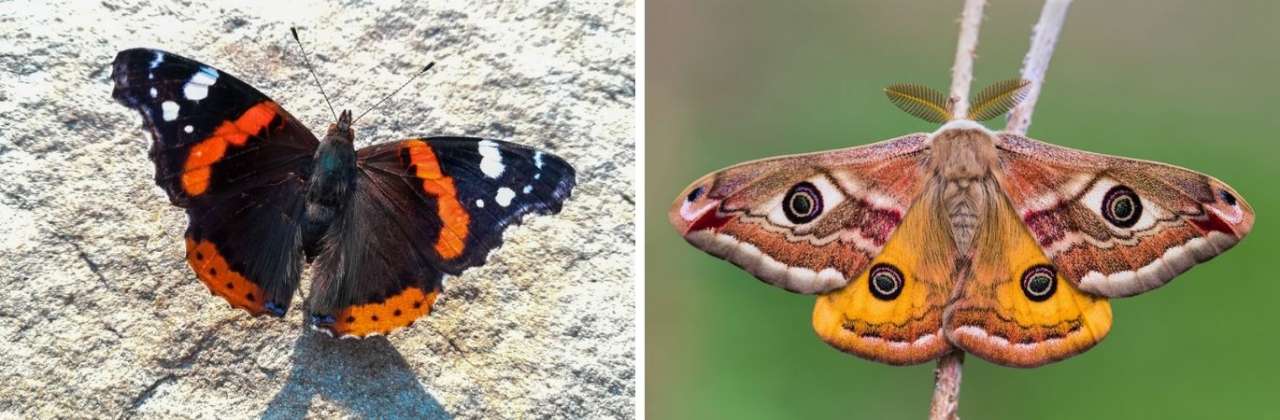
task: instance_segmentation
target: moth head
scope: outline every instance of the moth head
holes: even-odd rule
[[[995,133],[975,121],[967,120],[954,120],[947,123],[930,135],[926,141],[934,150],[935,155],[947,158],[931,160],[931,171],[948,179],[970,179],[982,177],[988,170],[996,165],[997,158],[994,145],[996,141]]]
[[[997,82],[981,90],[969,100],[969,108],[966,115],[957,115],[955,111],[956,98],[952,98],[941,92],[920,84],[894,84],[885,88],[885,94],[894,105],[911,115],[929,122],[941,124],[956,120],[967,119],[973,121],[983,121],[992,119],[1006,113],[1026,97],[1030,82],[1022,79],[1009,79]]]

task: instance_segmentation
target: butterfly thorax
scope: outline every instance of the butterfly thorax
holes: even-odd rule
[[[995,166],[997,153],[994,145],[995,141],[990,132],[980,127],[970,127],[966,124],[955,128],[944,127],[931,137],[931,169],[941,200],[934,201],[945,207],[934,213],[946,218],[958,251],[962,254],[967,253],[980,223],[991,209],[998,192],[991,170]]]
[[[353,143],[354,133],[351,127],[351,111],[344,111],[336,124],[332,124],[316,151],[305,197],[305,222],[302,229],[304,249],[309,260],[317,254],[320,240],[349,200],[355,188],[356,169],[355,162],[356,154]]]

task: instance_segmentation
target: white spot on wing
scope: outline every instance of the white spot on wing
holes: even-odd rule
[[[207,97],[208,91],[208,86],[195,84],[188,82],[184,87],[184,95],[188,100],[198,101]]]
[[[481,170],[488,178],[498,178],[503,173],[504,169],[500,152],[496,143],[488,140],[483,140],[478,143],[478,150],[482,158],[480,165]]]
[[[150,96],[154,98],[158,96],[158,92],[156,88],[152,87],[151,89],[150,87]]]
[[[163,113],[163,117],[162,115],[164,121],[172,121],[177,118],[178,113],[179,109],[179,105],[172,101],[164,101],[161,106]]]
[[[193,127],[192,125],[186,125],[184,128],[184,132],[188,133],[192,133],[194,128]]]
[[[503,207],[507,207],[515,196],[515,192],[509,188],[503,187],[498,189],[497,193],[495,195],[495,202]]]
[[[197,101],[206,98],[208,94],[208,88],[216,83],[218,76],[217,70],[206,67],[201,67],[184,86],[184,94],[187,99]]]
[[[540,170],[543,166],[543,162],[542,158],[543,154],[541,151],[536,151],[534,155],[535,166]]]
[[[528,194],[531,193],[532,189],[532,187],[531,185],[527,185],[523,187],[522,191],[524,194]]]
[[[692,221],[699,217],[709,209],[720,203],[718,202],[711,202],[698,209],[693,209],[691,202],[685,201],[680,208],[680,214],[683,219],[687,221]]]
[[[484,202],[482,199],[477,199],[475,202],[476,207],[483,208],[485,203]]]
[[[164,59],[163,53],[159,52],[155,52],[155,57],[150,63],[149,68],[154,69],[158,67],[160,63],[162,63]]]

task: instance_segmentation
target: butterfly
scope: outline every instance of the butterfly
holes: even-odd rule
[[[1135,295],[1162,286],[1180,273],[1231,248],[1249,232],[1254,222],[1254,211],[1235,190],[1213,177],[1165,164],[1097,154],[1056,146],[1015,134],[990,130],[976,122],[1002,115],[1023,97],[1027,82],[1013,79],[982,90],[972,99],[971,119],[956,118],[946,95],[918,85],[894,85],[885,91],[894,103],[911,114],[943,125],[933,133],[916,133],[864,146],[746,162],[706,175],[685,188],[668,211],[669,221],[690,244],[740,267],[766,283],[797,293],[818,295],[812,318],[813,329],[829,345],[864,358],[895,365],[923,363],[958,349],[1005,366],[1033,367],[1067,358],[1093,347],[1108,334],[1113,320],[1108,299]]]
[[[546,152],[504,141],[462,137],[414,138],[354,149],[351,111],[343,111],[321,140],[279,104],[230,74],[193,60],[155,49],[121,50],[113,62],[114,100],[141,113],[144,131],[151,137],[150,158],[156,166],[155,181],[173,204],[186,210],[189,222],[185,235],[187,263],[210,292],[253,315],[285,316],[306,262],[313,268],[307,305],[309,326],[333,336],[360,337],[390,333],[427,314],[443,290],[443,278],[483,264],[488,254],[502,244],[503,231],[528,213],[557,214],[575,186],[575,171],[565,160]]]

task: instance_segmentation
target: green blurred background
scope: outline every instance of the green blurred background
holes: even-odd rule
[[[936,128],[895,109],[880,92],[883,86],[898,81],[921,82],[947,91],[961,1],[709,1],[649,0],[647,6],[646,338],[647,414],[654,419],[761,418],[917,419],[926,417],[932,385],[932,364],[897,368],[859,359],[829,348],[813,334],[809,321],[814,298],[763,285],[738,268],[687,245],[666,222],[668,206],[684,186],[705,173],[749,159],[851,146]],[[967,357],[959,413],[969,419],[1094,418],[1280,418],[1280,371],[1277,305],[1280,283],[1272,272],[1280,240],[1272,229],[1280,213],[1275,184],[1280,180],[1280,100],[1280,1],[1203,1],[1077,0],[1071,7],[1029,134],[1056,144],[1103,153],[1168,162],[1211,174],[1237,188],[1259,215],[1252,234],[1231,251],[1188,272],[1166,287],[1113,303],[1115,322],[1109,337],[1088,353],[1034,370],[1008,368]],[[1017,75],[1041,2],[997,0],[988,5],[980,40],[974,88]]]

